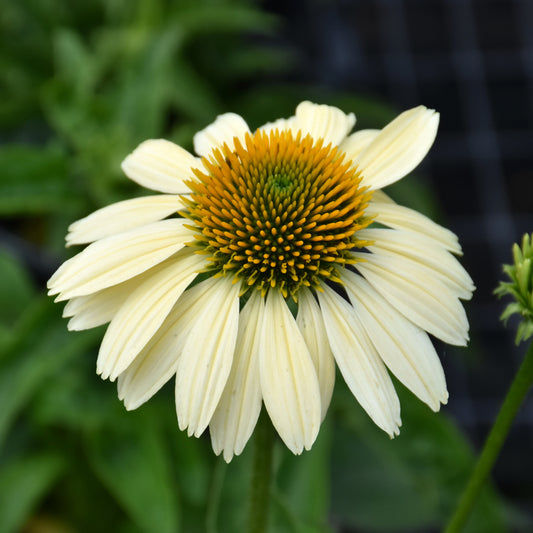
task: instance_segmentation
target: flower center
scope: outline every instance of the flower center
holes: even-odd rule
[[[225,275],[231,274],[244,280],[247,285],[261,290],[264,295],[271,288],[277,288],[285,297],[294,296],[302,285],[317,288],[321,279],[329,279],[340,282],[336,269],[354,261],[349,255],[349,250],[366,246],[368,242],[357,239],[356,232],[372,222],[363,214],[371,195],[360,186],[361,176],[338,149],[323,145],[323,140],[315,141],[308,135],[303,138],[300,131],[295,137],[292,132],[273,130],[269,134],[260,131],[246,135],[244,145],[236,137],[234,151],[225,145],[220,149],[215,149],[209,159],[203,158],[204,170],[193,169],[196,178],[186,182],[193,193],[187,201],[188,210],[184,215],[194,222],[198,244],[210,257],[212,268]]]

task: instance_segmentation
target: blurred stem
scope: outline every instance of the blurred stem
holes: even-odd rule
[[[248,529],[249,533],[265,533],[267,529],[268,512],[270,500],[270,490],[272,473],[273,444],[274,440],[273,429],[269,419],[264,410],[261,414],[255,430],[254,441],[254,452],[251,481],[251,490]]]
[[[215,468],[213,473],[206,512],[206,529],[207,533],[217,533],[217,523],[218,513],[220,509],[220,502],[224,480],[227,469],[227,464],[222,460],[217,460],[215,463]]]
[[[459,501],[455,511],[444,532],[445,533],[457,533],[461,531],[469,516],[472,508],[478,497],[480,491],[498,456],[514,419],[533,382],[533,342],[529,347],[524,359],[510,387],[503,404],[486,441],[470,479]]]

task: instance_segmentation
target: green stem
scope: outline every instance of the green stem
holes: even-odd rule
[[[265,412],[263,411],[256,426],[254,438],[254,452],[251,481],[251,490],[248,529],[249,533],[265,533],[267,529],[268,512],[270,499],[270,488],[272,475],[273,439],[273,429],[269,419]]]
[[[516,414],[529,390],[533,382],[533,342],[529,348],[509,390],[483,448],[473,472],[453,515],[443,533],[457,533],[461,531],[469,516],[472,508],[486,479],[489,474],[502,447]]]

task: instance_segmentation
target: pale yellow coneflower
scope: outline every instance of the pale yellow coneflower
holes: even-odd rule
[[[362,130],[350,135],[356,118],[333,107],[302,102],[293,117],[269,123],[252,133],[242,117],[228,112],[195,136],[194,145],[199,158],[167,140],[150,140],[141,144],[122,164],[126,175],[139,184],[165,194],[127,200],[102,209],[71,225],[67,244],[92,244],[62,265],[49,281],[50,293],[65,301],[70,330],[82,330],[110,322],[98,354],[97,371],[105,379],[118,380],[118,392],[128,410],[142,405],[175,374],[177,415],[180,428],[198,437],[209,425],[213,448],[227,460],[240,453],[253,432],[263,401],[273,424],[286,445],[296,454],[312,446],[332,396],[336,363],[351,391],[375,423],[392,437],[400,431],[400,406],[388,370],[434,410],[448,398],[443,370],[428,333],[450,344],[465,345],[469,326],[460,299],[469,299],[475,286],[453,255],[462,252],[455,235],[417,212],[394,203],[380,189],[402,178],[421,162],[435,139],[439,114],[422,106],[404,112],[382,130]]]

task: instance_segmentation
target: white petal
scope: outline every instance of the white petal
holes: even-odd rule
[[[186,249],[173,257],[169,264],[166,264],[135,289],[121,307],[109,325],[101,345],[97,362],[97,372],[105,379],[110,378],[113,382],[119,374],[125,370],[162,324],[179,297],[195,277],[205,264],[205,258]]]
[[[394,254],[385,255],[378,253],[353,253],[354,256],[363,259],[363,262],[358,262],[355,266],[380,294],[410,320],[418,326],[447,343],[461,346],[466,345],[468,337],[468,322],[463,308],[460,302],[450,289],[425,269],[418,266],[413,262]]]
[[[342,275],[343,282],[353,306],[372,342],[386,365],[403,384],[435,411],[439,411],[440,403],[446,403],[448,398],[444,374],[441,363],[427,334],[408,320],[398,312],[373,289],[365,279],[345,269]]]
[[[407,230],[422,234],[438,242],[444,247],[453,253],[460,255],[461,251],[457,236],[449,230],[437,224],[427,217],[412,209],[396,204],[389,200],[385,202],[378,202],[370,201],[365,211],[365,215],[375,217],[375,221],[393,228]]]
[[[376,190],[372,192],[372,201],[376,203],[380,203],[391,204],[396,205],[396,202],[389,197],[384,191],[380,190]]]
[[[434,142],[439,122],[439,114],[433,110],[429,110],[423,106],[419,106],[401,114],[384,128],[376,138],[355,158],[354,163],[363,174],[363,184],[371,189],[380,189],[398,180],[413,170],[423,159]]]
[[[352,306],[327,286],[323,286],[323,292],[318,292],[319,300],[322,311],[331,348],[338,366],[348,386],[358,401],[374,422],[392,437],[399,433],[399,426],[401,425],[399,401],[391,380],[383,363],[375,349]]]
[[[310,448],[315,440],[320,426],[321,413],[319,384],[313,363],[304,339],[282,295],[276,290],[271,290],[267,298],[262,330],[259,362],[261,386],[265,405],[274,426],[289,449],[296,454]]]
[[[301,288],[298,294],[298,312],[296,320],[298,326],[304,338],[316,371],[319,383],[321,403],[321,420],[323,420],[328,409],[333,391],[335,379],[335,361],[330,348],[321,311],[319,306],[312,294],[307,288]]]
[[[194,239],[192,231],[185,227],[186,219],[170,219],[153,223],[96,241],[74,257],[65,262],[48,281],[49,294],[53,295],[61,293],[57,299],[58,301],[89,294],[122,282],[139,274],[159,263],[182,248],[185,243]]]
[[[63,317],[72,317],[68,324],[68,329],[74,331],[84,330],[99,326],[111,321],[122,305],[139,284],[141,284],[152,271],[152,268],[142,274],[124,282],[99,291],[89,295],[76,297],[70,300],[66,305],[63,312]]]
[[[380,132],[378,129],[367,129],[363,130],[360,130],[350,135],[340,143],[339,147],[341,151],[345,152],[347,160],[353,160],[375,139]]]
[[[198,316],[203,310],[204,302],[202,298],[219,280],[215,278],[210,278],[188,289],[182,294],[161,326],[126,370],[118,377],[118,394],[128,410],[136,409],[158,391],[176,372],[179,359],[189,333]]]
[[[240,455],[254,429],[261,410],[262,398],[259,376],[259,368],[258,363],[260,339],[264,309],[263,299],[259,291],[254,290],[240,314],[237,339],[232,368],[222,395],[209,426],[213,449],[217,455],[224,451],[223,455],[226,462],[230,461],[234,455]]]
[[[144,141],[123,161],[122,166],[123,171],[130,179],[147,188],[164,193],[179,194],[191,192],[183,181],[194,177],[190,169],[200,167],[200,161],[191,154],[179,146],[167,140],[158,139]]]
[[[274,130],[285,131],[290,130],[294,131],[295,116],[294,116],[287,119],[281,118],[271,122],[265,124],[258,129],[258,131],[262,131],[266,133],[269,133]]]
[[[231,369],[238,329],[240,283],[234,283],[232,278],[218,278],[214,288],[202,297],[203,306],[201,311],[197,316],[186,341],[178,364],[176,382],[176,408],[180,430],[188,428],[188,435],[200,436],[207,426],[219,401]]]
[[[339,109],[331,106],[314,104],[306,100],[298,105],[295,116],[294,127],[295,132],[301,129],[303,136],[310,134],[313,140],[324,139],[324,145],[332,144],[334,146],[338,146],[352,129],[355,123],[355,117],[353,113],[347,115]]]
[[[455,257],[442,247],[440,243],[422,234],[401,230],[369,228],[358,232],[358,238],[374,242],[368,249],[373,252],[378,252],[383,255],[392,254],[404,256],[406,260],[410,260],[432,271],[435,275],[461,298],[470,299],[475,288],[471,278]]]
[[[161,326],[126,370],[118,377],[118,394],[128,410],[136,409],[155,394],[176,372],[178,364],[185,342],[198,314],[202,312],[204,304],[202,298],[219,280],[215,278],[210,278],[188,289],[182,294]]]
[[[86,217],[75,222],[69,226],[69,232],[66,237],[67,245],[90,243],[99,239],[119,233],[153,222],[163,219],[174,213],[184,205],[180,195],[156,195],[118,202],[98,210]]]
[[[245,147],[245,135],[250,132],[248,126],[242,117],[234,113],[227,113],[217,117],[215,121],[204,129],[195,134],[193,141],[195,152],[200,156],[205,157],[209,156],[215,148],[220,148],[226,143],[231,151],[234,149],[234,138],[237,137]]]

